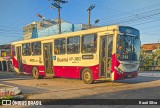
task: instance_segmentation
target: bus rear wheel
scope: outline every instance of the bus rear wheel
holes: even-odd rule
[[[92,84],[94,82],[92,74],[92,71],[90,69],[86,68],[82,71],[82,79],[84,83],[88,84]]]
[[[39,75],[39,71],[38,71],[37,67],[33,67],[32,70],[32,74],[34,79],[38,79],[43,78],[43,77]]]

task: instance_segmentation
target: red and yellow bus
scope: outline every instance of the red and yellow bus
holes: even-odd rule
[[[86,83],[92,83],[97,80],[110,80],[112,81],[121,79],[137,77],[138,73],[139,64],[140,48],[140,34],[138,30],[134,28],[126,26],[112,25],[113,26],[108,26],[95,28],[91,29],[68,33],[38,38],[20,41],[12,43],[12,56],[13,64],[14,68],[17,73],[26,72],[24,73],[32,74],[34,78],[41,78],[51,76],[55,77],[72,78],[82,79]]]

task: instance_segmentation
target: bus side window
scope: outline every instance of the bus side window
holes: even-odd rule
[[[113,37],[109,37],[109,40],[107,44],[108,44],[108,57],[112,57],[112,53],[113,43]]]
[[[57,54],[65,54],[66,52],[65,48],[66,44],[66,39],[64,38],[60,38],[62,39],[55,39],[54,42],[54,53]]]
[[[67,40],[67,53],[74,53],[72,54],[76,53],[79,53],[80,51],[80,37],[78,36],[74,36],[76,37],[69,37]]]
[[[31,55],[31,47],[30,43],[24,43],[26,44],[22,44],[22,52],[24,56],[28,56]]]
[[[97,48],[97,35],[95,34],[90,34],[88,35],[82,36],[82,53],[95,53]]]
[[[32,55],[41,55],[41,42],[33,42],[32,45]]]

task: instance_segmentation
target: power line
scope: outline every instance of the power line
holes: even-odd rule
[[[150,21],[137,24],[134,24],[130,26],[138,25],[145,24],[153,22],[158,21],[160,20],[160,17],[159,19],[153,20]]]
[[[130,15],[136,15],[138,11],[139,12],[144,11],[148,9],[159,7],[160,3],[155,4],[151,5],[141,8],[130,11],[123,12],[123,16]],[[99,18],[102,19],[108,19],[105,17],[103,18]],[[101,8],[101,12],[102,11],[105,9]],[[115,15],[119,17],[121,15]],[[122,11],[118,9],[117,11]],[[121,19],[123,18],[119,18],[117,19]],[[115,8],[114,10],[116,10]],[[113,8],[112,7],[112,9],[113,9]]]
[[[62,4],[68,3],[68,1],[58,0],[52,0],[55,2],[51,4],[51,5],[53,9],[56,8],[58,9],[58,20],[59,30],[59,34],[61,34],[61,19],[60,12],[62,7],[59,5]]]
[[[143,8],[138,9],[131,11],[128,12],[127,10],[127,14],[123,13],[123,16],[125,15],[129,15],[129,17],[120,17],[117,19],[113,19],[115,20],[116,20],[116,21],[121,19],[121,20],[125,18],[127,18],[127,19],[131,17],[133,17],[133,15],[136,16],[142,13],[137,14],[137,12],[141,12],[142,9],[143,11],[148,9],[155,8],[158,6],[158,8],[160,3],[157,4],[151,5],[150,5]],[[105,9],[100,9],[103,11]],[[102,20],[104,18],[99,18]],[[115,22],[112,20],[111,20],[111,21]],[[155,11],[154,9],[153,11]],[[106,17],[105,19],[107,19]],[[114,10],[115,10],[115,9],[114,8]],[[135,15],[135,13],[136,13],[136,14]],[[103,22],[104,22],[104,21],[103,20]],[[109,21],[108,20],[108,22],[109,22]]]
[[[154,34],[150,33],[140,33],[142,34],[151,35],[155,35],[160,36],[160,34],[156,34],[152,33]]]
[[[160,10],[160,8],[158,9],[156,9],[148,11],[142,13],[142,12],[138,14],[130,15],[130,16],[117,19],[108,21],[104,21],[101,23],[107,23],[105,22],[110,23],[114,23],[112,22],[117,23],[124,23],[132,21],[140,20],[144,20],[144,19],[152,17],[157,15],[160,14],[159,10]]]
[[[114,21],[115,23],[113,24],[117,24],[128,23],[133,23],[134,21],[134,23],[138,21],[138,23],[141,22],[145,22],[143,21],[150,20],[152,17],[152,20],[155,16],[155,18],[160,15],[160,12],[156,11],[158,12],[154,12],[154,14],[152,11],[152,13],[148,15],[149,14],[141,14],[141,16],[136,18],[137,17],[135,17],[128,19],[120,21],[119,19],[119,22],[117,21],[118,22]],[[153,21],[148,21],[151,22]],[[136,23],[135,25],[137,25]],[[104,22],[103,21],[103,23],[104,23]],[[105,25],[106,25],[106,24],[105,23]]]

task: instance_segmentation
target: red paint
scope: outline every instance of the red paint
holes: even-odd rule
[[[90,67],[93,73],[93,79],[95,80],[100,78],[99,74],[100,76],[99,71],[99,63],[98,65],[92,66]]]
[[[80,71],[84,68],[86,68],[87,67],[80,66],[54,66],[54,73],[55,77],[59,77],[70,78],[76,78],[80,79]],[[93,76],[94,81],[95,80],[99,78],[98,69],[99,71],[99,65],[97,65],[88,67],[87,68],[90,68],[92,72]]]
[[[18,62],[14,57],[15,51],[13,50],[13,46],[11,52],[12,50],[12,63],[14,67],[18,68]]]
[[[27,73],[32,74],[32,69],[33,67],[37,67],[38,71],[39,71],[39,75],[44,76],[45,76],[44,70],[44,66],[35,65],[37,66],[33,65],[22,64],[23,68],[23,71]]]
[[[54,71],[53,69],[54,75],[55,77],[59,77],[70,78],[76,78],[80,79],[80,73],[81,69],[85,68],[87,67],[80,66],[53,66]],[[93,79],[95,80],[99,78],[99,65],[94,65],[96,66],[91,66],[87,68],[90,68],[93,74]],[[33,65],[23,64],[22,63],[23,71],[27,73],[32,74],[32,69]],[[36,66],[39,71],[39,74],[43,76],[45,76],[44,67],[45,66],[40,65],[42,66]],[[13,62],[13,66],[17,68],[18,68],[18,61],[13,57],[15,56],[12,56]]]
[[[22,65],[23,68],[22,68],[24,72],[31,74],[32,74],[32,66],[31,65],[23,64]]]
[[[23,64],[22,62],[22,67],[23,71],[27,73],[32,74],[32,69],[33,65]],[[12,60],[13,66],[16,68],[20,68],[18,66],[18,62],[15,58],[12,52]],[[39,71],[40,71],[39,74],[43,76],[45,75],[44,70],[44,66],[36,66]]]
[[[117,68],[120,64],[120,63],[116,57],[116,54],[113,54],[112,57],[112,72],[114,72],[114,80],[118,80],[123,79],[137,77],[138,76],[138,72],[137,71],[133,72],[125,72],[119,73],[114,67],[116,66]],[[127,77],[130,76],[132,77]]]
[[[18,68],[18,62],[14,57],[13,55],[12,58],[12,62],[14,67]]]
[[[76,78],[80,79],[80,73],[81,69],[86,68],[82,66],[55,66],[53,67],[54,71],[54,76],[57,77],[72,78]],[[93,78],[94,80],[99,79],[99,65],[97,65],[93,66],[87,67],[90,68],[93,74]],[[27,73],[32,74],[32,67],[34,66],[26,64],[22,64],[23,68],[23,71]],[[45,66],[35,66],[38,68],[39,72],[40,75],[45,76],[44,67]],[[12,58],[13,60],[14,67],[18,68],[18,62],[14,57]]]
[[[39,71],[39,73],[40,75],[45,76],[44,67],[45,66],[36,66]]]
[[[116,55],[117,54],[113,54],[112,57],[112,72],[114,72],[114,80],[117,80],[123,75],[119,73],[115,68],[115,65],[117,68],[120,64],[121,63],[117,60]]]
[[[53,69],[54,75],[56,77],[72,78],[76,78],[80,79],[80,73],[83,68],[86,68],[86,67],[82,66],[53,66],[54,71]],[[114,80],[116,80],[128,78],[128,74],[129,75],[133,77],[137,77],[138,73],[139,72],[123,72],[121,75],[114,67],[116,66],[117,68],[120,64],[121,63],[117,60],[116,55],[117,54],[113,54],[112,57],[112,68],[111,66],[112,71],[110,72],[114,72]],[[93,79],[96,80],[100,78],[99,73],[99,64],[96,64],[98,65],[88,67],[87,68],[90,68],[92,72],[93,76]],[[31,74],[32,74],[32,70],[33,66],[32,65],[22,64],[24,72]],[[45,76],[44,67],[43,65],[39,66],[36,66],[39,71],[39,73],[41,76]],[[14,67],[18,68],[18,61],[13,57],[15,56],[12,56],[13,64]]]

